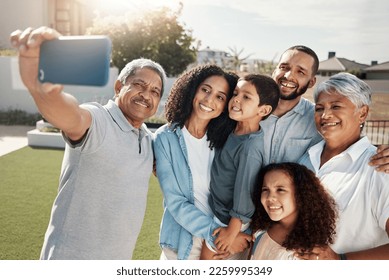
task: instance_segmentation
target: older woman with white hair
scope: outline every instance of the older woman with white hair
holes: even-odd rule
[[[371,98],[371,89],[367,84],[353,75],[346,73],[340,73],[333,76],[328,80],[318,85],[314,93],[315,107],[315,121],[318,132],[322,135],[323,140],[309,149],[299,162],[305,165],[314,171],[328,191],[334,196],[339,209],[339,218],[336,229],[335,243],[327,248],[315,248],[312,253],[300,257],[306,259],[389,259],[389,175],[382,172],[377,172],[373,167],[368,165],[369,160],[376,152],[376,147],[371,144],[367,136],[362,136],[361,132],[368,115]]]

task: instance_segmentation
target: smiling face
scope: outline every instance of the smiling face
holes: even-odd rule
[[[229,85],[224,77],[215,75],[207,78],[198,86],[197,90],[192,103],[193,105],[193,110],[191,116],[191,118],[195,117],[204,120],[210,120],[219,116],[223,111],[225,107],[227,101],[227,97],[229,89]]]
[[[323,92],[319,94],[315,107],[315,121],[318,132],[322,135],[326,142],[332,145],[340,145],[348,147],[360,139],[360,126],[366,119],[368,111],[368,106],[363,106],[359,109],[346,97],[336,92],[327,93]]]
[[[136,70],[135,74],[128,77],[124,86],[120,81],[116,81],[115,86],[115,102],[121,110],[126,118],[134,127],[139,128],[145,120],[156,113],[161,97],[162,81],[158,73],[153,70],[146,68],[143,68]]]
[[[260,99],[255,86],[251,83],[247,81],[243,80],[239,80],[233,94],[232,98],[229,102],[229,115],[231,119],[242,122],[242,121],[249,120],[254,118],[258,118],[260,110]]]
[[[297,218],[298,213],[296,204],[295,195],[295,188],[293,182],[290,177],[285,171],[279,170],[272,170],[267,172],[264,177],[261,195],[261,202],[264,208],[268,214],[271,220],[280,222],[288,226],[293,225]]]
[[[276,81],[280,88],[281,94],[280,98],[284,100],[293,100],[297,98],[306,92],[306,90],[314,85],[316,81],[316,79],[313,73],[314,58],[306,53],[296,50],[288,50],[283,54],[277,67],[273,73],[273,79]]]

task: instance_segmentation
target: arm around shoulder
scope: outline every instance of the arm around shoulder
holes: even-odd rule
[[[379,147],[378,145],[377,153],[371,158],[370,165],[375,166],[377,171],[382,172],[389,173],[389,145],[380,145]]]

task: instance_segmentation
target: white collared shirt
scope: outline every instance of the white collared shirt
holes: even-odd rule
[[[383,244],[389,243],[389,239],[385,229],[387,220],[389,219],[389,175],[384,173],[375,171],[374,167],[368,165],[371,156],[376,153],[376,149],[365,136],[346,150],[338,155],[332,158],[320,168],[320,157],[326,142],[322,141],[310,148],[306,154],[300,159],[299,163],[303,164],[314,171],[328,191],[332,194],[336,201],[339,208],[339,219],[337,225],[335,243],[331,246],[334,251],[338,253],[343,253],[362,250],[376,247]]]

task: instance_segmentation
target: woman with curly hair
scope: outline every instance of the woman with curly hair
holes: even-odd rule
[[[162,249],[161,259],[199,259],[201,246],[204,239],[211,239],[213,230],[219,226],[213,220],[213,215],[208,202],[211,165],[214,157],[215,149],[220,149],[235,126],[235,122],[229,118],[227,106],[237,82],[238,77],[234,74],[227,73],[215,65],[203,65],[183,73],[174,83],[165,106],[165,113],[168,123],[157,130],[155,134],[154,145],[154,151],[156,162],[156,172],[164,198],[164,213],[162,219],[160,231],[160,245]],[[247,236],[242,235],[237,241],[237,247],[247,248]],[[226,255],[221,253],[220,258]]]
[[[324,247],[334,242],[337,212],[335,202],[331,195],[326,192],[320,181],[312,171],[300,164],[288,162],[271,164],[261,170],[258,177],[258,187],[253,199],[256,206],[256,211],[253,218],[253,231],[256,237],[252,251],[251,259],[257,260],[298,259],[295,254],[310,254],[315,246]],[[316,255],[311,259],[320,259]]]

